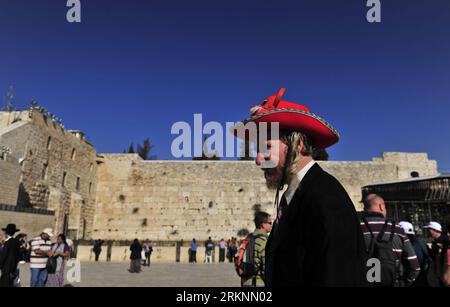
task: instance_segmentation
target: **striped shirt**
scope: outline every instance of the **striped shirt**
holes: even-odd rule
[[[36,254],[36,251],[39,250],[46,252],[50,251],[51,249],[52,244],[50,240],[44,240],[40,237],[36,237],[31,241],[30,246],[31,244],[30,266],[31,269],[35,268],[42,269],[46,268],[48,257],[44,255],[40,255]]]
[[[395,225],[394,235],[392,241],[393,251],[399,260],[401,260],[401,267],[400,278],[405,281],[406,285],[410,285],[418,276],[420,272],[420,266],[413,246],[411,242],[404,232],[404,231],[399,225]],[[365,213],[364,215],[369,225],[369,230],[363,221],[361,221],[361,225],[367,249],[369,248],[372,239],[370,231],[371,230],[375,238],[377,237],[384,227],[386,220],[381,214],[375,213]],[[392,223],[388,222],[385,232],[382,239],[387,241],[390,239],[392,228]]]

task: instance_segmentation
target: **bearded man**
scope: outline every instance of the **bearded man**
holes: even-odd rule
[[[266,246],[266,261],[265,284],[270,287],[328,286],[366,286],[366,257],[365,244],[358,217],[353,204],[345,190],[336,178],[326,172],[314,161],[313,156],[316,150],[324,149],[336,143],[339,139],[339,134],[331,125],[310,111],[307,107],[291,102],[281,100],[286,89],[282,88],[277,94],[269,97],[260,104],[251,109],[252,115],[242,123],[254,122],[258,127],[278,123],[279,129],[278,137],[269,137],[265,142],[267,151],[258,150],[255,163],[262,167],[268,187],[276,189],[277,216]],[[278,193],[286,184],[287,188],[279,200]],[[240,136],[235,129],[235,135]]]

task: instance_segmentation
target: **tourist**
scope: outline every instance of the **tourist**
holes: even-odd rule
[[[227,242],[227,249],[226,258],[227,258],[230,263],[231,261],[230,262],[231,255],[230,248],[232,239],[228,239]]]
[[[69,238],[66,238],[66,243],[69,249],[69,258],[77,258],[75,257],[74,248],[75,247],[74,244],[75,244],[73,240]]]
[[[447,252],[446,263],[446,267],[443,269],[445,270],[444,273],[443,281],[445,286],[450,287],[450,245],[447,246],[446,254]],[[450,237],[450,215],[448,215],[445,219],[445,225],[447,229],[447,237]]]
[[[51,250],[52,250],[53,255],[51,256],[56,258],[56,269],[54,273],[49,273],[46,284],[47,287],[64,287],[64,275],[65,261],[70,255],[70,249],[67,243],[66,238],[64,234],[60,234],[57,238],[57,242],[53,245]]]
[[[433,287],[442,287],[446,285],[446,282],[445,282],[448,263],[448,250],[450,245],[449,242],[449,238],[446,232],[443,231],[441,224],[434,221],[432,221],[427,225],[423,227],[428,230],[429,237],[433,240],[431,245],[430,256],[432,261],[428,270],[427,278],[428,286]]]
[[[210,236],[209,238],[205,243],[205,261],[206,263],[210,263],[214,262],[212,260],[214,249],[214,244]]]
[[[20,258],[20,244],[18,240],[12,236],[21,229],[17,229],[15,224],[8,224],[6,228],[2,228],[5,234],[5,237],[2,250],[0,253],[0,269],[1,273],[0,282],[0,287],[13,287],[15,282],[18,278],[18,271],[17,266],[19,262]]]
[[[265,250],[268,237],[268,233],[270,233],[272,229],[272,220],[270,215],[265,212],[260,211],[255,213],[254,221],[256,228],[254,232],[249,235],[254,239],[250,241],[253,243],[252,249],[253,251],[253,263],[254,273],[248,276],[243,276],[241,280],[242,287],[265,287]]]
[[[259,105],[251,108],[251,116],[244,123],[254,122],[257,128],[267,127],[267,124],[260,127],[259,123],[277,123],[280,129],[278,135],[268,133],[269,139],[255,146],[258,150],[256,163],[264,172],[267,186],[276,192],[277,217],[266,247],[266,285],[271,287],[308,286],[355,286],[366,285],[366,262],[364,240],[354,205],[342,185],[332,176],[323,170],[312,157],[318,149],[324,149],[336,143],[339,139],[339,134],[326,122],[310,111],[307,107],[294,103],[280,100],[285,92],[283,87],[277,94],[269,97]],[[235,135],[246,138],[252,134],[240,133],[236,125]],[[278,192],[287,184],[288,188],[279,201]],[[294,258],[297,264],[291,263]],[[247,140],[253,143],[257,140]]]
[[[416,237],[414,226],[409,222],[405,221],[401,221],[398,225],[402,228],[404,232],[410,241],[415,251],[419,265],[422,270],[426,265],[427,259],[429,258],[429,254],[426,243],[422,240]]]
[[[192,240],[190,249],[191,251],[191,262],[193,263],[197,263],[197,261],[196,257],[198,245],[195,238],[192,239],[194,240]]]
[[[109,240],[108,240],[106,244],[107,244],[106,257],[106,262],[111,262],[112,254],[113,241]]]
[[[141,267],[142,251],[143,249],[141,245],[138,240],[139,239],[134,239],[134,240],[130,247],[131,252],[130,259],[130,261],[131,259],[129,272],[132,273],[140,273],[141,271]]]
[[[31,246],[30,266],[31,274],[31,280],[30,287],[44,287],[48,276],[47,265],[48,257],[52,257],[53,253],[51,249],[52,243],[49,239],[53,236],[52,229],[47,228],[42,231],[40,235],[32,240],[30,244]]]
[[[233,242],[234,238],[233,237],[229,239],[227,245],[228,248],[227,253],[227,258],[230,264],[231,263],[233,262],[233,247],[234,243]]]
[[[20,246],[20,251],[19,256],[20,260],[19,263],[23,264],[29,261],[29,251],[30,247],[29,243],[27,239],[27,235],[22,233],[16,236],[16,238],[19,242]]]
[[[236,238],[233,237],[230,239],[228,255],[229,257],[229,261],[230,263],[234,262],[234,260],[238,251],[239,247],[238,243]]]
[[[410,222],[402,221],[398,224],[404,231],[406,235],[411,243],[415,251],[419,265],[421,270],[420,273],[412,285],[414,287],[421,287],[426,286],[426,272],[428,268],[431,258],[430,258],[428,249],[425,241],[417,237],[415,233],[414,226]]]
[[[152,241],[151,243],[151,241],[147,239],[144,244],[143,247],[145,255],[144,267],[145,266],[150,266],[150,261],[151,255],[153,251]]]
[[[361,225],[364,235],[369,258],[377,257],[380,261],[381,265],[381,281],[373,284],[374,286],[391,287],[407,287],[412,285],[420,273],[420,265],[413,246],[403,230],[399,225],[395,225],[386,218],[387,212],[383,198],[375,194],[368,194],[364,201],[364,211]]]
[[[104,240],[102,240],[98,239],[94,241],[93,251],[95,255],[95,262],[97,262],[99,261],[99,257],[102,251],[102,246],[104,242]]]
[[[242,242],[242,240],[238,240],[238,238],[235,238],[234,241],[234,251],[233,262],[235,261],[240,247]]]
[[[227,246],[227,245],[226,241],[222,238],[219,243],[219,262],[225,262],[225,257]]]

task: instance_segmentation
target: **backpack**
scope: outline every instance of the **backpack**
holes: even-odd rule
[[[255,267],[254,261],[255,245],[255,240],[262,235],[254,236],[253,234],[249,234],[241,243],[240,247],[235,260],[235,268],[238,275],[242,278],[249,278],[253,276],[257,275],[259,269]]]
[[[395,222],[392,222],[390,235],[388,240],[383,240],[383,238],[388,226],[388,221],[387,219],[383,227],[377,237],[375,237],[371,229],[367,220],[364,217],[363,220],[367,228],[370,232],[371,240],[367,251],[369,258],[375,258],[380,261],[381,269],[381,281],[374,286],[385,287],[391,287],[395,286],[399,279],[400,267],[401,263],[396,254],[393,250],[393,240],[395,232]]]
[[[59,257],[49,257],[47,261],[46,267],[48,275],[49,274],[54,274],[56,273],[57,265],[57,258]]]

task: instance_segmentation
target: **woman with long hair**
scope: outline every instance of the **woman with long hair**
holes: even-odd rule
[[[64,287],[64,276],[65,260],[70,256],[69,247],[66,242],[66,238],[64,234],[60,234],[57,238],[57,242],[52,246],[53,257],[56,257],[56,269],[54,273],[49,273],[48,278],[46,284],[47,287]]]

